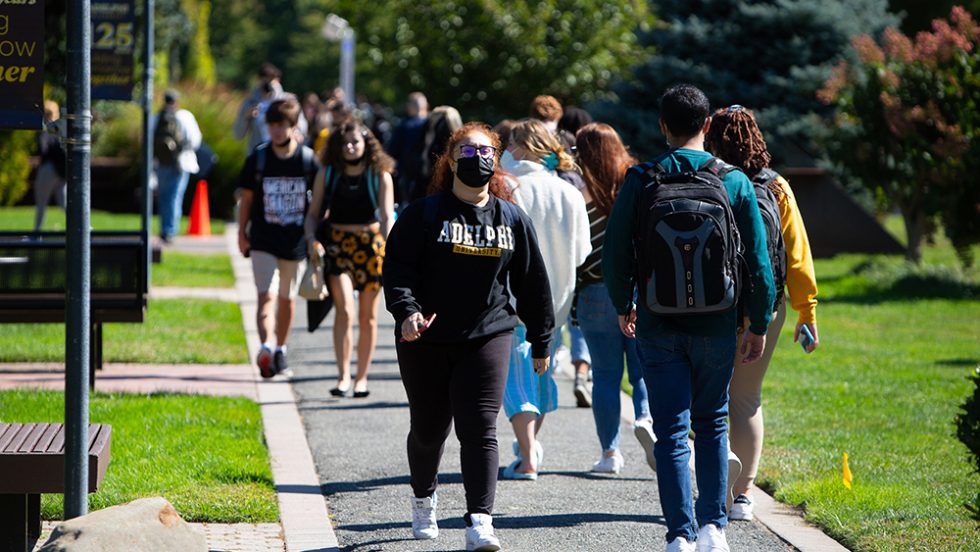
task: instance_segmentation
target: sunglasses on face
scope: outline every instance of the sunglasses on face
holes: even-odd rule
[[[478,155],[483,158],[489,158],[494,156],[496,152],[496,148],[492,146],[482,145],[483,146],[471,145],[459,145],[459,153],[461,158],[470,158]]]

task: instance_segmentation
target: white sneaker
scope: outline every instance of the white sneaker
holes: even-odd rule
[[[747,495],[741,494],[734,499],[734,501],[728,516],[730,520],[749,521],[754,520],[753,508],[754,510],[754,505],[751,499]]]
[[[731,552],[723,529],[713,524],[709,523],[699,529],[696,545],[696,552]]]
[[[677,537],[667,544],[666,552],[696,552],[696,544],[687,540],[685,537]]]
[[[726,510],[730,512],[732,508],[734,499],[733,489],[736,479],[740,476],[742,468],[742,464],[739,458],[729,448],[728,453],[728,474],[726,500]]]
[[[477,552],[492,552],[501,550],[499,540],[495,537],[492,522],[492,516],[485,514],[469,514],[470,525],[466,527],[466,550]]]
[[[607,473],[618,474],[624,466],[624,459],[619,450],[614,450],[611,455],[603,454],[598,461],[594,463],[591,471],[597,473]]]
[[[431,497],[421,498],[412,497],[412,528],[415,539],[423,540],[434,539],[438,537],[439,531],[436,517],[437,497],[435,493]]]
[[[652,419],[648,418],[644,418],[636,421],[633,426],[634,434],[644,451],[647,463],[655,473],[656,471],[656,460],[654,454],[654,446],[656,439],[652,429]]]

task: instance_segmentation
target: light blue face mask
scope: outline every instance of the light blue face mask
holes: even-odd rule
[[[506,167],[511,166],[516,162],[510,150],[505,150],[501,156],[500,161],[501,165]]]
[[[542,164],[549,170],[555,171],[559,164],[559,160],[558,155],[554,152],[549,152],[542,160]]]

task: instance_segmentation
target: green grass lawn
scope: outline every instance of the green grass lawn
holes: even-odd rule
[[[170,250],[165,250],[162,255],[162,263],[152,265],[151,286],[156,287],[234,287],[235,280],[229,255],[225,254],[193,254]]]
[[[766,439],[758,483],[784,502],[803,506],[809,519],[850,548],[859,551],[924,550],[980,550],[980,528],[964,507],[980,491],[980,480],[967,456],[967,449],[955,436],[954,416],[973,387],[966,377],[980,362],[980,271],[960,269],[951,248],[940,238],[923,252],[928,265],[916,269],[897,257],[846,255],[816,262],[821,301],[818,312],[821,347],[808,356],[792,340],[792,317],[788,319],[764,384]],[[853,491],[842,485],[842,454],[847,451],[854,478]]]
[[[120,214],[101,211],[92,211],[90,216],[92,228],[96,230],[139,230],[141,226],[141,218],[139,214]],[[35,211],[34,206],[23,206],[21,207],[8,207],[0,208],[0,230],[33,230]],[[65,213],[58,207],[49,207],[46,212],[42,230],[47,231],[65,231]],[[224,221],[212,218],[210,222],[212,234],[224,234]],[[154,215],[151,226],[151,234],[155,236],[159,234],[159,217]],[[185,234],[189,220],[186,215],[181,222],[179,234]]]
[[[91,422],[112,424],[111,461],[99,492],[89,495],[89,510],[95,510],[149,496],[164,496],[186,520],[228,523],[244,522],[253,523],[278,521],[279,516],[258,405],[249,399],[180,395],[127,395],[95,393],[91,396]],[[3,391],[0,395],[0,422],[62,422],[64,417],[63,394],[59,392]],[[42,495],[42,514],[45,519],[62,519],[62,495]]]
[[[105,324],[103,331],[103,349],[105,362],[164,363],[198,363],[219,364],[248,362],[245,340],[239,306],[234,303],[194,299],[151,300],[144,323],[140,324]],[[5,324],[0,327],[0,361],[60,362],[64,360],[65,343],[64,326],[59,324]]]

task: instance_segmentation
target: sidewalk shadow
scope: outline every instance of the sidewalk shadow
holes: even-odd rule
[[[408,475],[399,475],[390,477],[358,481],[341,481],[325,483],[321,485],[321,491],[324,496],[328,496],[339,493],[349,493],[373,491],[380,487],[389,486],[404,486],[407,488],[410,484],[410,479]],[[449,484],[462,484],[462,475],[459,473],[448,473],[444,474],[440,473],[438,479],[440,485]]]
[[[382,409],[407,409],[410,405],[406,402],[392,402],[388,401],[376,402],[362,402],[367,399],[350,399],[352,400],[363,401],[358,403],[341,403],[339,399],[335,403],[319,406],[299,406],[298,410],[302,412],[307,412],[331,410],[342,411]]]
[[[551,475],[596,481],[607,481],[611,480],[618,481],[625,481],[648,482],[652,479],[652,475],[646,478],[640,477],[623,477],[618,475],[612,476],[608,474],[600,474],[582,471],[553,471],[545,469],[540,472],[540,476],[547,476]],[[501,475],[500,479],[504,479]]]

